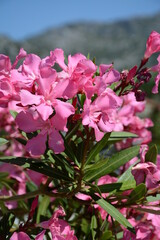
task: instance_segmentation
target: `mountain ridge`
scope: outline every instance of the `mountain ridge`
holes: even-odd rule
[[[13,61],[21,46],[29,53],[33,53],[37,54],[41,57],[46,57],[44,56],[49,55],[50,51],[56,48],[62,48],[66,55],[75,53],[80,52],[86,55],[89,53],[91,58],[96,57],[96,64],[104,63],[108,64],[109,63],[114,62],[117,69],[122,69],[127,67],[131,67],[139,62],[143,55],[144,54],[146,41],[151,31],[154,30],[160,32],[160,12],[153,16],[134,18],[127,20],[121,20],[117,22],[109,23],[91,22],[83,23],[85,22],[74,23],[70,23],[66,25],[60,27],[48,29],[47,31],[36,36],[28,38],[23,41],[16,42],[10,39],[5,36],[0,36],[0,52],[10,56]]]

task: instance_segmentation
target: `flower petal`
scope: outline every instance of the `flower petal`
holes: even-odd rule
[[[41,129],[42,126],[40,121],[36,119],[36,121],[33,117],[31,113],[22,111],[17,115],[16,120],[16,122],[19,128],[25,132],[28,133],[33,132],[37,130]]]
[[[57,130],[67,131],[66,124],[67,124],[67,120],[70,115],[74,114],[75,110],[73,106],[69,103],[58,100],[57,99],[54,106],[56,113],[52,119],[51,118],[52,123]]]
[[[35,137],[31,138],[33,139],[28,140],[27,144],[26,145],[26,151],[30,153],[31,155],[35,156],[39,156],[44,154],[46,148],[47,134],[47,133],[43,134],[39,134]]]
[[[67,67],[65,63],[64,62],[64,51],[61,49],[58,48],[56,49],[52,52],[51,53],[54,58],[55,56],[56,62],[63,70],[67,71]]]
[[[48,104],[43,103],[41,104],[37,107],[36,108],[38,112],[44,121],[46,121],[53,112],[53,111],[52,107],[47,105]]]
[[[35,240],[43,240],[46,230],[44,230],[36,236]]]
[[[41,101],[42,96],[36,95],[33,94],[26,90],[21,90],[20,94],[21,100],[21,102],[23,106],[32,105],[39,105]]]
[[[63,139],[59,132],[56,130],[52,130],[52,131],[49,135],[49,139],[48,143],[51,150],[52,149],[56,155],[57,154],[63,152],[65,148],[64,145]]]
[[[15,233],[11,236],[10,240],[23,240],[21,239],[26,240],[30,240],[29,236],[25,233],[23,232],[18,232],[20,233],[14,232]]]

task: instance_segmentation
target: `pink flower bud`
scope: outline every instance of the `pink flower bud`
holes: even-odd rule
[[[144,56],[145,59],[148,59],[152,54],[160,51],[160,34],[155,31],[152,31],[147,41],[146,46],[146,50]]]

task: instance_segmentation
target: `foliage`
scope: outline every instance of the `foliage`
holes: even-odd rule
[[[1,151],[0,160],[0,233],[1,239],[9,239],[13,240],[20,239],[66,239],[70,240],[83,239],[89,239],[94,240],[101,239],[159,239],[157,221],[159,221],[159,188],[160,168],[158,151],[156,145],[147,146],[153,138],[148,128],[153,126],[153,122],[148,118],[140,119],[139,114],[145,110],[145,93],[139,88],[151,80],[153,72],[159,73],[155,77],[155,84],[151,92],[157,93],[160,76],[160,56],[157,65],[147,68],[146,64],[151,55],[160,51],[160,35],[153,30],[147,41],[145,54],[139,67],[135,66],[129,70],[124,70],[120,73],[114,69],[113,64],[96,66],[95,62],[79,53],[73,56],[69,55],[66,61],[62,49],[56,49],[50,52],[50,56],[41,59],[36,55],[27,53],[22,48],[12,65],[9,58],[1,53],[0,58],[0,115],[2,120],[0,124],[0,147]]]

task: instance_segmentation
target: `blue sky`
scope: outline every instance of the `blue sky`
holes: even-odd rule
[[[0,0],[0,34],[6,35],[16,40],[21,40],[26,38],[40,33],[50,28],[55,27],[61,26],[68,23],[72,22],[85,21],[89,21],[108,22],[115,21],[121,19],[126,19],[132,17],[150,15],[160,12],[160,0],[76,0],[19,0]]]

